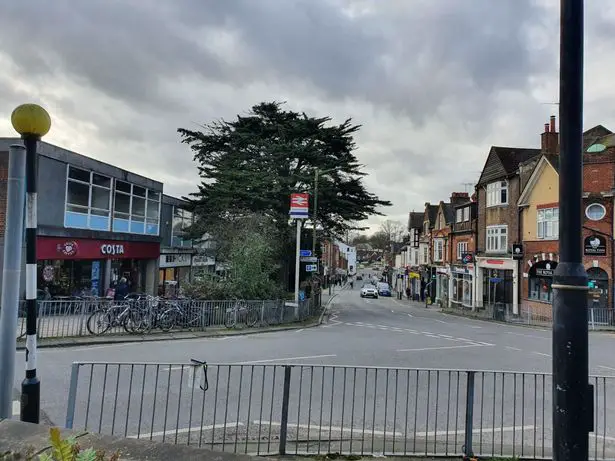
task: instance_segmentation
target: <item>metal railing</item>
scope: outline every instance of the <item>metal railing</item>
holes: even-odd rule
[[[551,304],[546,304],[542,306],[519,304],[515,310],[515,305],[500,303],[474,307],[475,308],[457,306],[445,309],[445,311],[470,317],[492,320],[515,324],[550,327],[552,324],[553,313]],[[610,308],[596,308],[590,307],[588,310],[588,325],[591,330],[615,330],[615,310]]]
[[[454,456],[464,454],[550,459],[552,449],[552,380],[549,374],[535,373],[347,367],[314,365],[210,365],[195,361],[191,364],[74,363],[72,369],[65,427],[133,438],[142,438],[171,443],[203,446],[215,450],[262,455],[281,454],[407,455]],[[595,392],[595,429],[590,438],[590,455],[593,460],[613,459],[615,455],[615,377],[591,377]]]
[[[260,327],[287,324],[302,321],[320,314],[322,306],[320,295],[299,302],[299,306],[294,306],[282,300],[267,300],[247,301],[227,300],[215,301],[193,300],[136,300],[112,301],[105,299],[82,299],[38,301],[37,333],[39,338],[57,338],[91,336],[97,334],[145,334],[164,331],[201,331],[207,328],[231,328]],[[26,323],[24,306],[21,306],[17,326],[17,336],[20,340],[25,334]],[[103,328],[96,328],[101,322],[105,324]]]

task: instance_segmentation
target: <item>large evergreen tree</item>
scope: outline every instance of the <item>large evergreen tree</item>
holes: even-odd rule
[[[178,129],[183,141],[192,148],[202,181],[196,193],[192,194],[192,202],[198,221],[194,228],[195,232],[205,232],[208,226],[237,213],[259,213],[269,217],[280,229],[288,228],[289,195],[294,192],[313,192],[315,169],[323,171],[319,178],[318,199],[318,225],[334,235],[342,235],[351,227],[349,223],[363,220],[374,214],[380,214],[378,207],[391,205],[367,190],[362,180],[365,175],[353,152],[356,147],[353,136],[361,128],[349,119],[338,125],[332,125],[329,117],[317,118],[284,109],[281,103],[265,102],[253,107],[251,112],[232,121],[221,120],[205,125],[201,131]]]

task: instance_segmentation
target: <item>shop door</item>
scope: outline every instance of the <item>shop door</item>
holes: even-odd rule
[[[512,304],[513,300],[513,274],[512,270],[483,269],[483,304],[485,307],[489,306],[493,306],[497,304],[502,305]]]
[[[589,287],[588,298],[588,307],[592,308],[603,309],[608,307],[609,286],[608,275],[602,268],[591,268],[587,270]]]

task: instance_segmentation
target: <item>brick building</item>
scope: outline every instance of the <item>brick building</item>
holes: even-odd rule
[[[520,288],[522,309],[550,319],[553,294],[551,285],[553,274],[559,261],[559,159],[558,134],[555,127],[555,118],[552,117],[543,134],[542,153],[519,199],[520,218],[523,244],[522,279]],[[601,125],[584,132],[583,175],[584,192],[583,197],[583,263],[590,278],[589,307],[605,308],[612,304],[611,286],[613,261],[613,191],[615,187],[615,135]]]
[[[450,232],[451,246],[451,262],[450,303],[451,307],[466,308],[473,308],[475,286],[474,282],[475,270],[475,255],[476,243],[477,204],[465,195],[466,202],[453,206],[455,219]]]
[[[517,310],[519,296],[518,287],[519,264],[512,254],[512,245],[521,242],[518,201],[520,194],[531,171],[538,161],[541,153],[541,149],[517,148],[492,146],[489,153],[476,188],[477,204],[476,270],[474,306],[478,307],[489,306],[497,304],[511,306],[513,313]]]

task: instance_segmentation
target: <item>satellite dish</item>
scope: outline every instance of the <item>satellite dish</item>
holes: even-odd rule
[[[588,148],[586,152],[591,153],[596,153],[603,152],[605,149],[606,151],[606,146],[602,144],[594,144]]]

